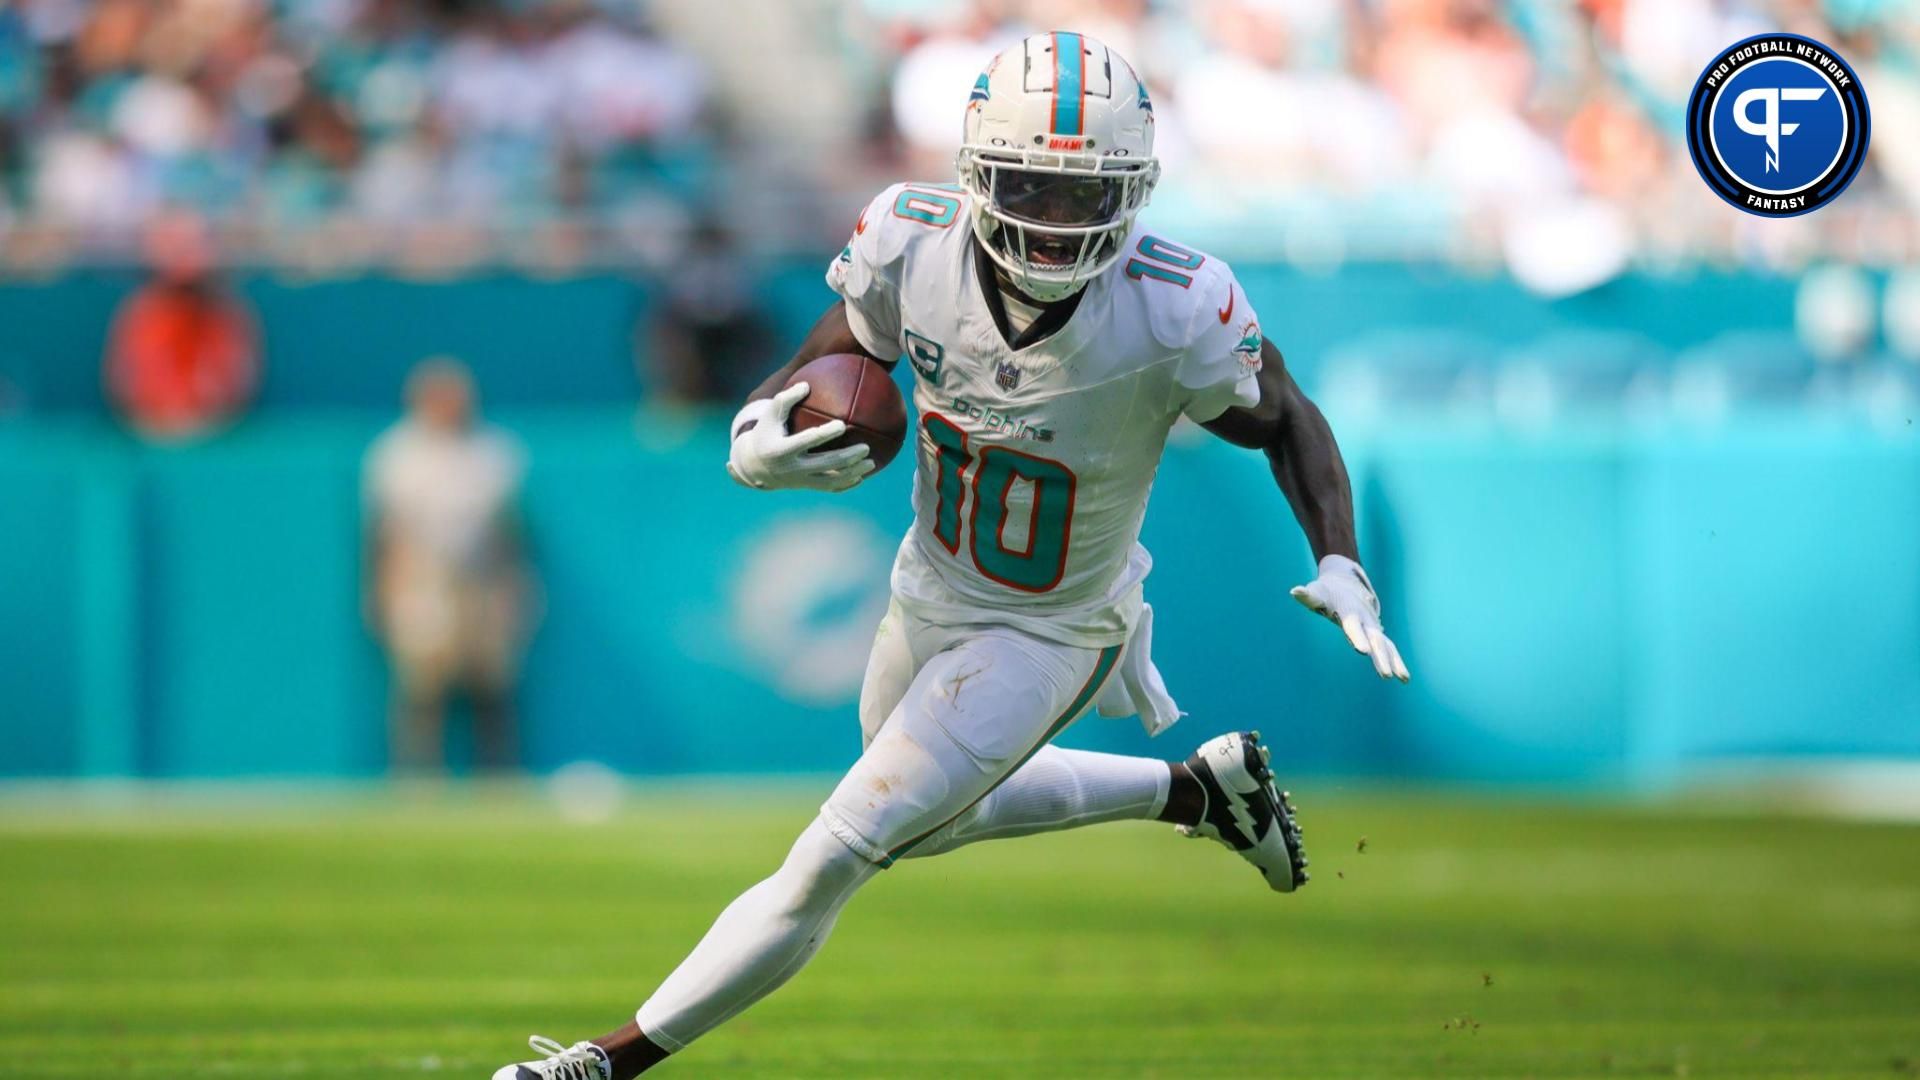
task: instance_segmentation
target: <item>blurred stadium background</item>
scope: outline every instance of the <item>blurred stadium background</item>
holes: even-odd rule
[[[1608,808],[1506,828],[1571,792],[1671,796],[1735,780],[1762,811],[1920,812],[1920,100],[1920,7],[1898,0],[1030,0],[18,0],[0,6],[0,768],[0,850],[33,886],[10,893],[0,1052],[119,1003],[146,1016],[167,1076],[198,1052],[270,1076],[278,1059],[240,1034],[250,1022],[387,1032],[344,1050],[315,1033],[301,1075],[387,1075],[428,1068],[420,1043],[460,1044],[447,1066],[498,1064],[524,1021],[607,1026],[730,894],[772,860],[818,788],[858,750],[852,709],[893,546],[909,520],[903,464],[845,497],[758,497],[724,480],[725,417],[828,302],[819,276],[870,193],[898,178],[949,180],[966,88],[990,54],[1030,30],[1070,24],[1132,57],[1153,89],[1166,176],[1146,214],[1163,232],[1231,260],[1273,339],[1335,424],[1355,479],[1363,552],[1416,679],[1388,687],[1285,595],[1311,561],[1260,460],[1190,431],[1169,451],[1148,520],[1157,656],[1192,725],[1151,744],[1131,722],[1084,721],[1068,743],[1173,757],[1225,726],[1262,726],[1310,793],[1362,781],[1334,803],[1340,829],[1429,846],[1354,908],[1400,936],[1324,907],[1305,923],[1356,943],[1327,965],[1405,964],[1320,991],[1379,1022],[1342,1028],[1346,1057],[1293,1058],[1292,1075],[1398,1075],[1382,1047],[1445,1075],[1775,1075],[1913,1072],[1920,881],[1884,864],[1914,833],[1760,820],[1726,828]],[[1867,166],[1843,200],[1781,222],[1743,216],[1709,194],[1678,136],[1685,95],[1715,49],[1772,28],[1831,43],[1861,74],[1876,121]],[[467,529],[445,546],[492,567],[484,607],[489,677],[456,705],[449,758],[557,774],[571,816],[615,821],[589,844],[522,796],[379,794],[315,801],[310,782],[380,778],[432,731],[393,608],[425,571],[383,547],[382,527],[444,490],[486,493],[421,516]],[[497,895],[442,952],[398,939],[435,926],[436,888],[563,869],[518,854],[522,842],[605,869],[576,917],[612,919],[663,878],[691,884],[593,992],[524,974],[541,895]],[[888,942],[916,936],[901,900],[891,924],[768,1015],[790,1058],[715,1057],[711,1075],[997,1075],[951,1036],[942,1067],[835,1058],[805,1009],[854,1006]],[[1570,1036],[1545,998],[1530,1043],[1476,1034],[1495,1007],[1433,988],[1486,955],[1567,978],[1619,968],[1576,1008],[1614,1026]],[[717,863],[606,859],[618,835],[676,844],[660,815],[730,799],[671,776],[792,774]],[[369,452],[403,411],[462,410],[471,390],[490,427],[467,456]],[[366,989],[394,965],[329,943],[377,924],[406,959],[469,979],[457,1025],[439,988]],[[1048,839],[1021,854],[966,856],[949,904],[1042,885],[1039,862],[1080,849]],[[1169,1058],[1120,1040],[1088,1075],[1257,1075],[1243,1059]],[[1719,1007],[1759,1029],[1796,1010],[1808,1026],[1759,1035],[1632,1012]],[[301,927],[208,920],[203,889],[234,890],[227,912],[296,911]],[[1466,1017],[1483,1057],[1396,1043]],[[1507,789],[1408,806],[1378,792],[1465,781]],[[283,944],[311,978],[266,984],[245,957]],[[1823,852],[1817,905],[1766,895],[1804,876],[1802,840]],[[358,921],[331,870],[350,880],[401,873]],[[971,1018],[989,1040],[1019,1017],[982,982]],[[1264,918],[1242,902],[1180,894],[1196,918]],[[1060,1044],[1033,1033],[990,1061],[1046,1063]],[[1608,888],[1685,866],[1684,883],[1624,900]],[[1593,913],[1584,944],[1554,939],[1549,910]],[[1832,955],[1742,956],[1795,937],[1834,942]],[[1682,838],[1654,865],[1604,837]],[[620,813],[621,776],[650,778],[641,816]],[[517,936],[497,965],[464,953],[504,927]],[[232,798],[198,781],[296,780]],[[1476,952],[1404,951],[1425,930]],[[1561,843],[1596,847],[1585,869],[1554,861]],[[1660,978],[1688,963],[1720,996]],[[120,888],[161,897],[131,922]]]
[[[1639,2],[738,3],[48,0],[0,9],[1,325],[0,773],[36,776],[371,775],[386,768],[386,667],[363,619],[362,458],[420,359],[448,355],[469,366],[487,412],[523,444],[525,536],[539,584],[519,697],[527,766],[591,759],[634,773],[833,769],[845,759],[846,719],[905,508],[905,467],[844,498],[757,499],[720,481],[723,415],[825,305],[819,274],[865,197],[897,176],[946,179],[959,130],[954,93],[994,50],[1032,26],[1081,25],[1139,61],[1155,90],[1168,175],[1149,214],[1160,228],[1233,261],[1273,336],[1338,425],[1362,505],[1365,554],[1421,677],[1408,692],[1379,687],[1283,595],[1309,562],[1256,459],[1196,437],[1171,453],[1148,526],[1168,679],[1206,724],[1258,719],[1286,732],[1294,760],[1320,772],[1665,783],[1725,758],[1920,753],[1920,459],[1911,422],[1920,405],[1920,17],[1904,4]],[[1868,169],[1841,204],[1799,220],[1757,221],[1712,202],[1676,138],[1677,114],[1703,55],[1768,25],[1807,32],[1838,47],[1861,70],[1878,122]],[[1297,548],[1274,578],[1226,552]],[[817,572],[780,576],[769,554],[806,546]],[[738,598],[779,576],[777,609],[750,615]],[[1078,736],[1117,749],[1145,744],[1106,723]],[[1248,594],[1271,598],[1272,621],[1233,621]],[[715,717],[749,738],[710,739]]]

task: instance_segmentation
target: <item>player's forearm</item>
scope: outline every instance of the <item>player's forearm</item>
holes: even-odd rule
[[[748,395],[748,402],[771,398],[785,387],[790,378],[807,363],[822,356],[845,353],[872,354],[860,344],[848,321],[844,301],[837,301],[817,321],[799,347],[792,359],[771,374]]]
[[[1341,555],[1359,561],[1350,482],[1338,444],[1324,416],[1314,403],[1295,388],[1273,441],[1263,448],[1272,472],[1311,545],[1316,561],[1330,555]]]

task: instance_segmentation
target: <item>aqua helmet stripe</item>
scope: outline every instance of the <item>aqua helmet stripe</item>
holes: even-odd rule
[[[1054,134],[1077,135],[1082,134],[1085,90],[1085,55],[1081,35],[1073,32],[1054,32],[1052,36],[1055,69],[1052,129]]]

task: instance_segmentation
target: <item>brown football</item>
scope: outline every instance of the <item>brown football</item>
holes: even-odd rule
[[[861,354],[829,354],[808,362],[790,378],[787,385],[805,381],[810,389],[789,415],[788,430],[797,432],[838,418],[847,424],[847,431],[821,449],[831,449],[865,443],[876,468],[883,468],[899,453],[907,431],[906,405],[889,371],[879,363]]]

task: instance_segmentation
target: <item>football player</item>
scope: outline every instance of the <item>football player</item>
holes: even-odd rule
[[[1318,560],[1318,577],[1292,595],[1336,624],[1382,678],[1409,678],[1358,559],[1348,478],[1327,421],[1294,383],[1227,265],[1136,224],[1159,175],[1149,92],[1125,60],[1085,34],[1036,34],[992,59],[967,101],[957,185],[899,184],[869,203],[825,276],[838,296],[788,364],[770,376],[734,420],[729,474],[752,489],[847,490],[873,470],[866,446],[820,450],[845,431],[840,420],[792,433],[785,418],[808,388],[784,384],[808,360],[841,352],[912,364],[918,423],[913,526],[897,552],[890,609],[877,631],[859,708],[865,750],[774,873],[727,906],[703,940],[619,1031],[569,1047],[535,1038],[544,1060],[501,1068],[494,1080],[624,1080],[652,1067],[783,984],[822,946],[844,904],[866,881],[899,860],[934,855],[973,842],[1124,819],[1157,819],[1232,848],[1281,893],[1309,880],[1299,827],[1256,732],[1232,732],[1205,742],[1184,764],[1055,748],[1050,741],[1088,709],[1140,718],[1155,733],[1180,716],[1150,659],[1152,613],[1141,598],[1151,559],[1136,540],[1168,431],[1184,415],[1234,444],[1263,451]]]

